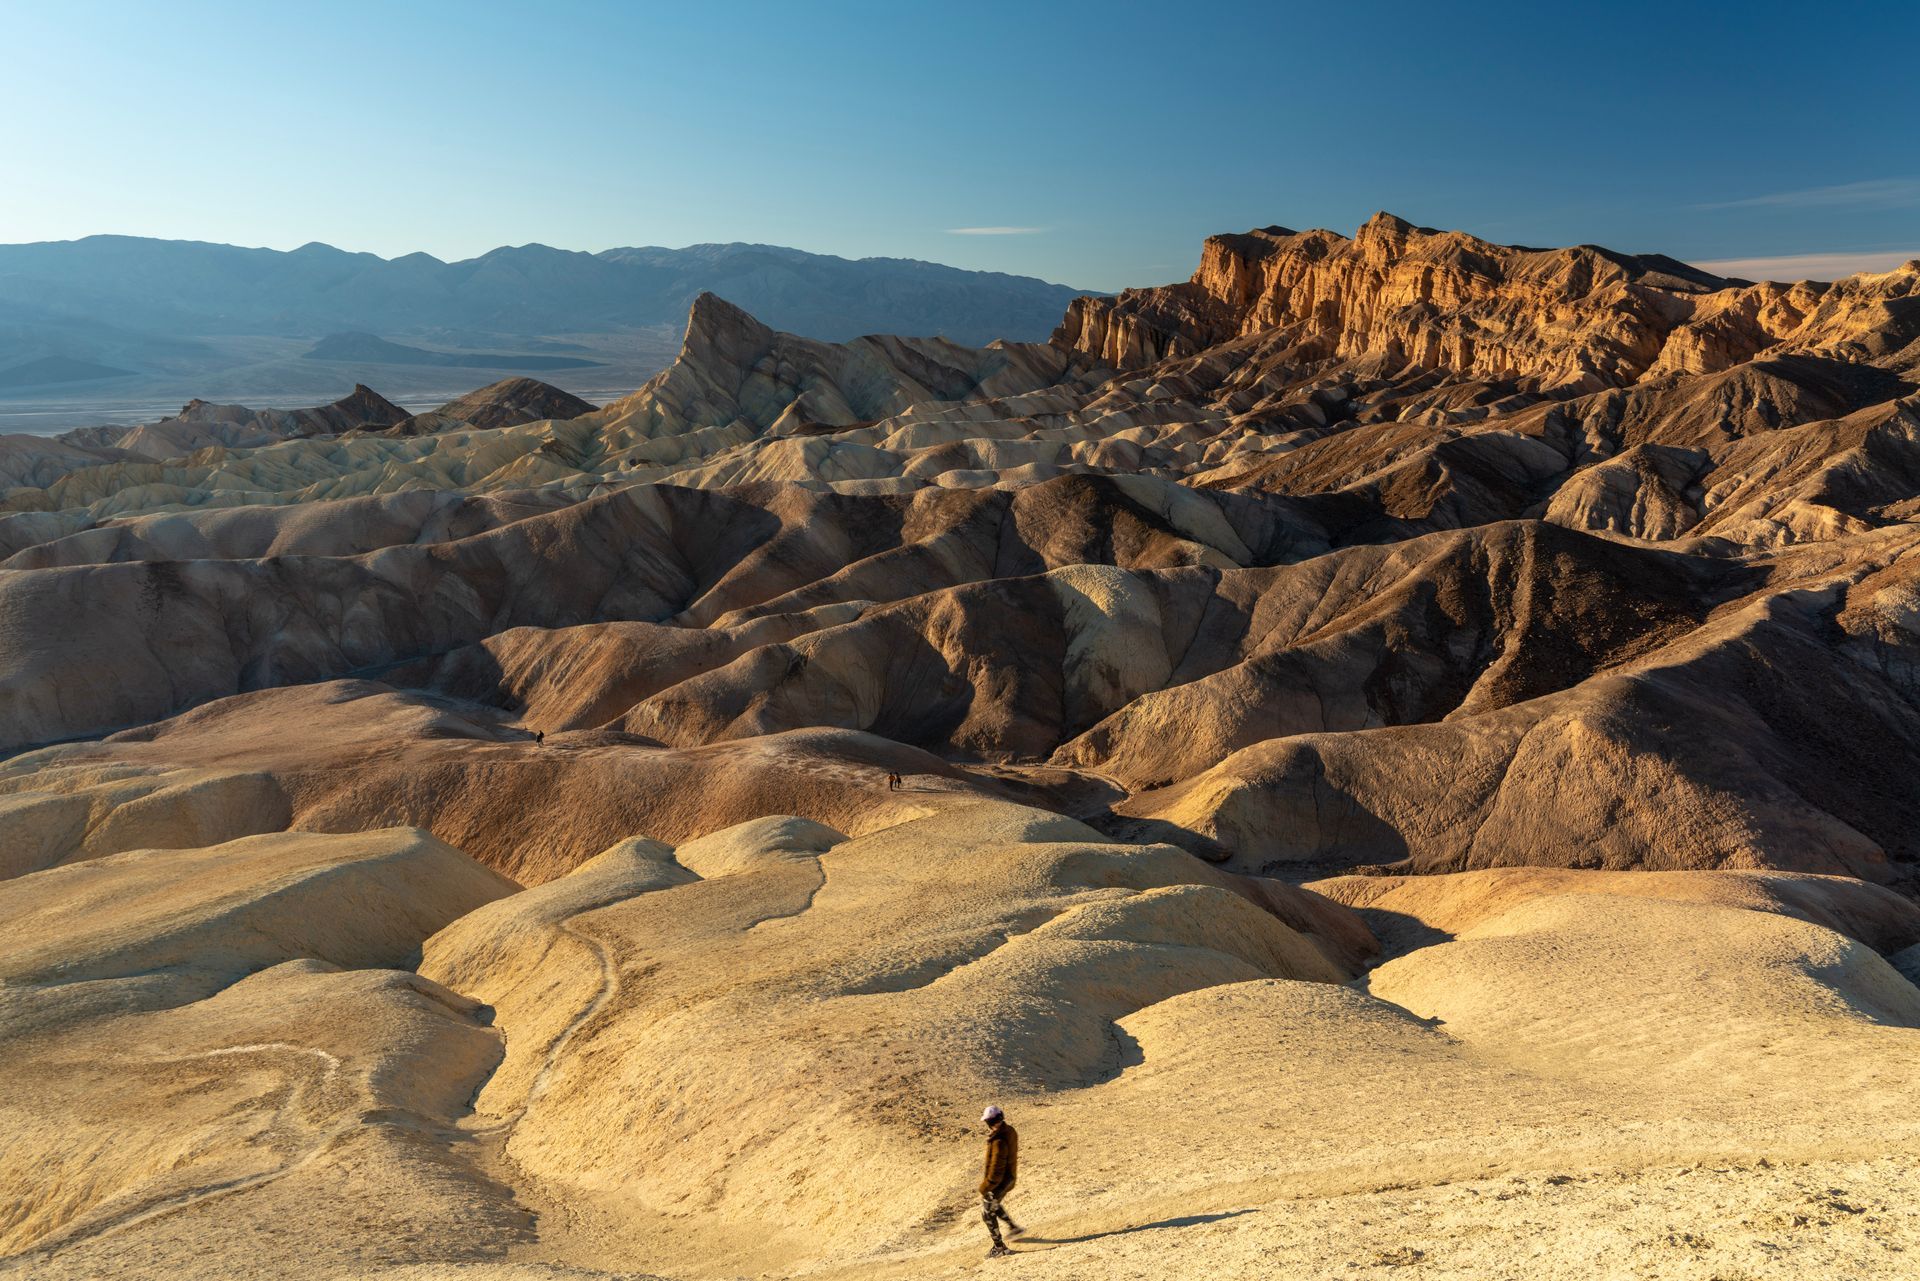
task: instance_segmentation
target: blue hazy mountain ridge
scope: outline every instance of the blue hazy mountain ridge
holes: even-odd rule
[[[693,297],[712,291],[787,331],[834,342],[877,332],[944,336],[976,346],[998,338],[1044,340],[1077,290],[1040,280],[903,259],[846,259],[773,246],[736,244],[573,252],[536,244],[499,248],[468,261],[444,262],[422,252],[389,259],[313,243],[288,251],[120,236],[0,246],[0,369],[45,356],[124,363],[135,356],[128,332],[157,339],[242,334],[317,338],[338,332],[369,332],[386,337],[442,331],[487,335],[538,335],[608,331],[682,322]],[[95,327],[120,331],[93,344]]]
[[[507,368],[534,371],[598,368],[599,362],[573,357],[480,352],[464,353],[442,352],[391,342],[368,332],[330,334],[322,339],[305,353],[307,359],[351,363],[374,363],[433,366],[451,368]]]
[[[16,386],[42,386],[74,382],[90,382],[131,376],[131,371],[116,368],[91,361],[56,355],[48,355],[0,371],[0,389]]]

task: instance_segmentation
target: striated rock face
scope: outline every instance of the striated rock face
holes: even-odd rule
[[[1546,251],[1495,245],[1464,234],[1420,228],[1382,212],[1349,239],[1324,231],[1297,233],[1281,227],[1209,238],[1194,276],[1184,284],[1074,301],[1053,342],[1124,369],[1137,369],[1238,337],[1272,331],[1298,361],[1348,361],[1371,357],[1396,370],[1438,370],[1535,391],[1591,390],[1629,385],[1653,374],[1716,372],[1776,346],[1836,348],[1882,331],[1915,293],[1920,263],[1883,277],[1853,279],[1840,285],[1737,285],[1666,258],[1621,255],[1591,246]]]
[[[1544,252],[1497,246],[1460,233],[1435,232],[1380,213],[1349,240],[1326,231],[1298,233],[1278,227],[1209,239],[1191,281],[1159,290],[1131,291],[1115,299],[1080,299],[1053,341],[1133,368],[1258,331],[1277,330],[1304,360],[1348,360],[1372,355],[1395,367],[1438,369],[1539,389],[1611,387],[1632,381],[1658,358],[1667,333],[1687,317],[1686,297],[1727,283],[1670,261],[1631,258],[1588,247]]]

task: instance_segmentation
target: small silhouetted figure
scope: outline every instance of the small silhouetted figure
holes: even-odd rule
[[[534,740],[536,744],[541,744],[544,740],[544,731],[535,731],[534,736]]]
[[[1019,1236],[1024,1232],[1010,1217],[1003,1206],[1004,1197],[1015,1187],[1018,1162],[1018,1135],[1014,1128],[1006,1122],[1001,1108],[993,1104],[985,1109],[982,1119],[988,1131],[984,1171],[979,1187],[982,1200],[982,1216],[993,1242],[988,1257],[1012,1254],[1001,1237],[999,1223],[1004,1220],[1010,1235]]]
[[[900,789],[901,783],[901,777],[898,773],[890,772],[887,776],[887,785],[889,791],[896,791]]]

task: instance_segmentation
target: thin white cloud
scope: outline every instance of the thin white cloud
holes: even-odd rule
[[[973,236],[1001,236],[1042,234],[1050,229],[1045,227],[1021,226],[982,226],[946,229],[946,234]]]
[[[1694,207],[1704,210],[1771,207],[1788,208],[1844,208],[1882,209],[1920,206],[1920,178],[1892,178],[1857,182],[1825,187],[1765,194],[1736,200],[1703,204]]]
[[[1920,245],[1905,251],[1820,253],[1693,262],[1694,266],[1718,275],[1749,279],[1792,282],[1808,279],[1830,281],[1844,276],[1865,272],[1877,273],[1890,271],[1911,260],[1920,259]]]

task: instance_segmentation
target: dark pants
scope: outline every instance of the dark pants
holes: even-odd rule
[[[1000,1192],[982,1194],[982,1218],[996,1247],[1005,1247],[998,1223],[1004,1221],[1010,1229],[1017,1232],[1019,1229],[1003,1207],[1002,1200],[1008,1189]]]

